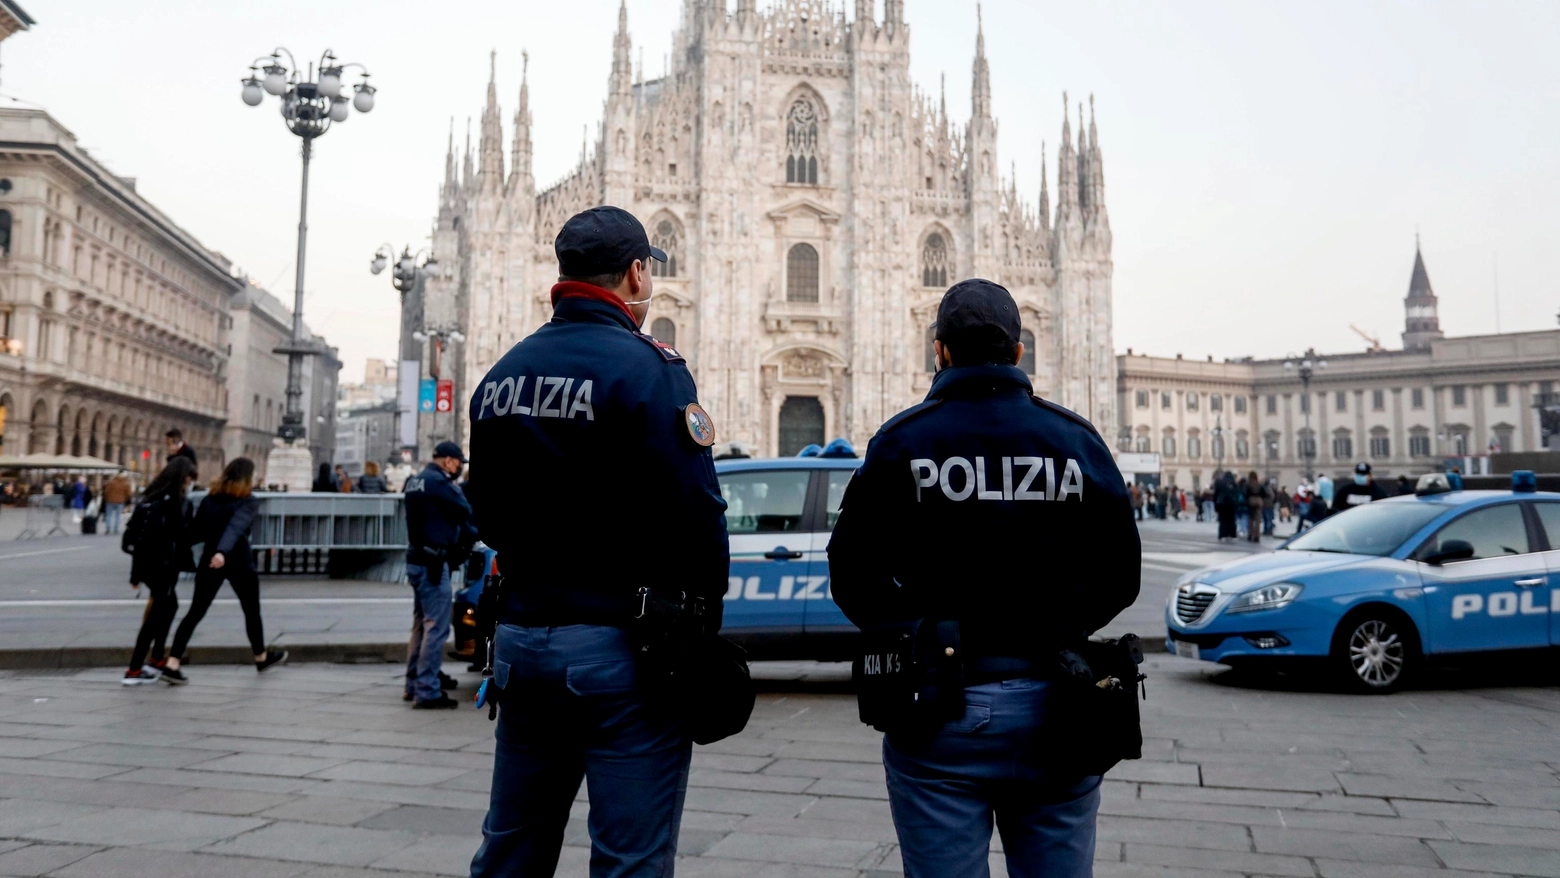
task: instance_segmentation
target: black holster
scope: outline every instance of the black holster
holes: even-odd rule
[[[750,718],[756,698],[744,650],[718,635],[718,620],[704,599],[681,592],[665,593],[642,587],[636,594],[627,631],[637,660],[641,688],[649,698],[679,712],[692,741],[706,745],[741,732]]]
[[[1142,738],[1139,699],[1140,688],[1146,696],[1145,676],[1139,668],[1144,659],[1140,639],[1133,633],[1114,640],[1084,640],[1056,652],[1057,665],[1041,735],[1042,743],[1058,765],[1076,769],[1078,776],[1102,775],[1122,759],[1141,759]]]

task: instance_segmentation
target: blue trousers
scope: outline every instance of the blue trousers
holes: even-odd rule
[[[890,803],[907,878],[987,878],[993,821],[1002,840],[1009,875],[1013,878],[1088,878],[1092,875],[1100,776],[1080,778],[1065,772],[1066,756],[1044,753],[1037,743],[1038,726],[1045,715],[1049,684],[1033,680],[1011,680],[966,688],[966,714],[929,736],[886,735],[884,757]]]
[[[407,689],[416,701],[436,700],[443,694],[438,675],[442,666],[443,651],[451,629],[452,597],[447,568],[443,565],[433,568],[407,563],[408,581],[414,590],[414,616],[408,648]]]
[[[472,861],[471,876],[553,876],[572,805],[583,778],[591,801],[586,825],[592,841],[591,878],[658,878],[672,875],[691,756],[691,743],[676,716],[649,704],[638,691],[636,662],[624,630],[604,626],[521,627],[499,625],[495,647],[494,680],[504,691],[498,723],[490,808],[483,825],[484,841]]]

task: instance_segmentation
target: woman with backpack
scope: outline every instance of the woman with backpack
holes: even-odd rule
[[[194,596],[189,611],[179,625],[163,674],[173,682],[184,683],[187,678],[180,672],[180,664],[195,628],[204,616],[224,580],[229,582],[239,601],[257,672],[287,660],[287,650],[269,651],[264,642],[258,579],[252,565],[249,534],[259,508],[259,500],[251,495],[256,467],[251,460],[241,457],[229,462],[219,478],[210,484],[210,491],[197,510],[190,541],[204,544],[196,572]]]
[[[136,506],[122,538],[122,549],[133,556],[129,583],[138,589],[144,585],[150,591],[150,600],[137,636],[128,669],[122,681],[124,685],[140,685],[157,681],[162,674],[158,668],[147,663],[148,652],[155,644],[159,653],[178,608],[175,586],[180,572],[191,568],[185,496],[195,476],[195,466],[185,457],[175,457],[148,486]],[[182,676],[166,680],[172,684],[183,682]]]

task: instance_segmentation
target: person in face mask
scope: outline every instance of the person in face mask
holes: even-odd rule
[[[1356,465],[1352,481],[1336,490],[1331,510],[1335,513],[1363,504],[1384,498],[1389,495],[1373,481],[1371,465],[1365,462],[1361,462]]]

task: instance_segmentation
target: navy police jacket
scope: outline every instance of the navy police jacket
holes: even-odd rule
[[[497,552],[498,566],[509,584],[502,621],[524,625],[623,624],[639,588],[703,597],[717,627],[730,564],[724,507],[709,448],[714,429],[698,404],[695,384],[682,356],[640,331],[625,305],[607,289],[567,281],[553,288],[554,318],[512,348],[479,383],[470,403],[473,498],[481,540]]]
[[[437,464],[429,463],[420,474],[407,478],[404,487],[409,547],[408,558],[411,563],[420,563],[418,548],[448,549],[457,545],[475,543],[472,507],[459,485]]]
[[[834,600],[858,627],[925,618],[960,620],[967,655],[1037,658],[1095,632],[1133,602],[1139,592],[1141,551],[1127,487],[1108,447],[1088,421],[1068,410],[1033,396],[1028,378],[1014,365],[946,368],[936,375],[926,400],[889,420],[871,441],[862,466],[849,484],[828,550]]]

